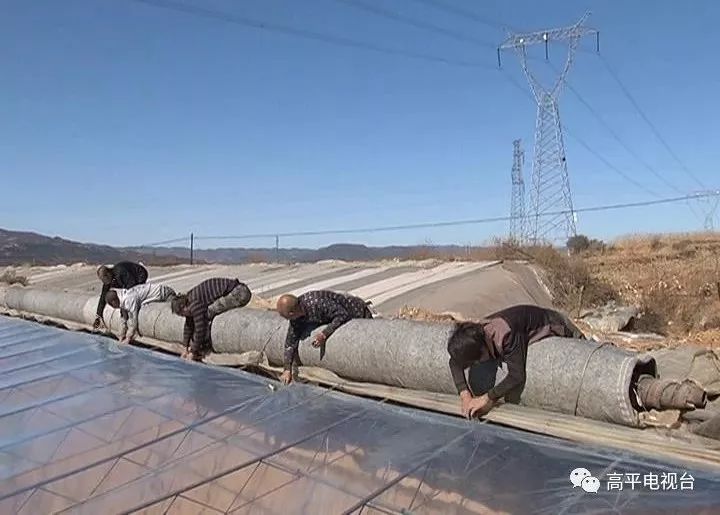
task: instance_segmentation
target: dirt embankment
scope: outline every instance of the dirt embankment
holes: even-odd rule
[[[702,233],[697,234],[658,235],[627,237],[614,242],[603,251],[587,253],[582,256],[592,275],[612,288],[623,302],[640,306],[643,314],[639,321],[638,329],[657,332],[676,338],[683,338],[706,345],[720,345],[720,250],[720,233]]]
[[[667,336],[667,343],[689,342],[708,347],[720,347],[720,233],[698,233],[693,234],[645,235],[627,237],[572,255],[547,247],[523,247],[500,242],[494,249],[483,249],[484,254],[477,258],[488,259],[488,251],[497,259],[525,259],[543,269],[544,280],[553,293],[556,307],[575,317],[584,309],[604,304],[612,299],[622,304],[638,306],[642,310],[633,330],[640,332],[652,332]],[[446,319],[446,315],[428,313],[408,307],[398,315],[402,318],[427,319]],[[473,259],[474,256],[459,256],[455,259]]]

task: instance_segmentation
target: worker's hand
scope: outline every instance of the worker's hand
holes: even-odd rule
[[[482,416],[488,413],[494,406],[494,402],[489,398],[487,394],[483,394],[483,395],[472,399],[469,404],[470,409],[469,411],[469,415],[471,418],[475,416]]]
[[[465,390],[460,393],[461,405],[461,413],[465,418],[469,418],[470,410],[470,403],[473,399],[472,394],[467,390]]]
[[[183,358],[187,361],[191,361],[202,362],[203,357],[202,353],[198,352],[197,353],[190,350],[189,350],[184,354]]]
[[[327,338],[327,336],[322,332],[321,332],[316,335],[314,340],[312,344],[314,348],[318,348],[319,347],[326,342]]]
[[[94,321],[92,326],[95,330],[99,329],[99,328],[101,324],[107,328],[102,317],[98,315],[97,314]]]
[[[280,379],[286,385],[291,383],[292,381],[292,373],[290,370],[286,370],[281,374]]]

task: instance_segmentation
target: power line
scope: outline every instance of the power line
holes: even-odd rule
[[[172,0],[126,0],[132,2],[225,22],[260,30],[264,30],[335,45],[365,50],[395,56],[468,68],[493,69],[495,67],[487,63],[450,59],[438,56],[385,47],[345,37],[322,33],[287,25],[263,21],[236,14],[183,3]]]
[[[440,35],[446,36],[459,41],[475,45],[475,46],[497,50],[497,45],[491,42],[471,36],[434,24],[414,19],[395,11],[374,5],[368,3],[362,0],[335,0],[336,2],[350,6],[397,22]],[[528,58],[534,60],[538,58],[529,55]],[[416,0],[422,2],[422,0]]]
[[[610,133],[617,142],[647,169],[669,187],[677,193],[683,194],[685,193],[667,180],[649,164],[645,161],[628,145],[620,138],[618,134],[614,131],[594,108],[566,81],[565,83],[568,88],[593,115]],[[588,150],[604,161],[605,159],[587,146],[584,142],[581,142]],[[695,209],[689,201],[688,206],[695,216],[699,217]],[[632,179],[628,178],[636,185],[649,192],[644,185],[640,186],[640,183]]]
[[[631,155],[651,173],[667,186],[677,193],[684,193],[669,181],[652,166],[646,161],[629,145],[622,139],[619,135],[605,120],[583,97],[567,80],[565,83],[567,87],[586,108],[623,148]]]
[[[654,135],[685,173],[704,189],[707,187],[691,171],[672,149],[656,127],[647,116],[627,88],[602,54],[595,51],[591,53],[597,54],[609,73],[618,84],[623,93],[633,106],[640,116],[650,128]],[[570,83],[564,82],[568,88],[593,115],[611,134],[615,140],[647,169],[662,181],[666,185],[678,193],[683,192],[671,183],[644,160],[628,145],[617,134],[597,112],[579,93]]]
[[[565,133],[576,141],[611,170],[639,189],[644,191],[654,197],[659,197],[659,195],[611,163],[579,136],[570,130],[563,124],[563,129]],[[503,71],[503,77],[507,80],[517,89],[523,93],[535,106],[536,104],[535,100],[524,86],[520,84],[517,80],[508,73]]]
[[[665,184],[678,193],[683,193],[640,157],[632,148],[625,144],[619,136],[592,107],[569,83],[565,82],[568,87],[598,120],[624,148]],[[470,11],[433,0],[412,0],[417,2],[433,6],[439,9],[495,27],[510,27],[502,22],[491,22]],[[562,127],[568,134],[608,167],[633,185],[657,198],[657,194],[613,165],[575,134],[568,131],[564,124]],[[619,77],[610,70],[608,63],[601,57],[611,73],[629,98],[666,148],[681,165],[686,168],[680,161],[641,110],[637,104],[620,82]],[[527,96],[535,103],[534,99],[523,86],[517,83],[512,76],[506,74],[505,78],[510,80],[512,84]],[[356,5],[362,3],[355,0],[335,0],[337,1]],[[443,33],[457,37],[456,33],[442,28]],[[362,5],[369,10],[375,10],[372,6]],[[706,187],[693,176],[693,177],[701,186]]]
[[[602,155],[591,147],[575,133],[568,130],[566,126],[564,126],[566,133],[600,161],[613,171],[638,188],[655,197],[660,197],[657,193],[647,187],[642,183],[636,180],[612,164]]]
[[[504,30],[507,29],[511,29],[517,32],[520,30],[501,21],[482,16],[475,12],[436,0],[412,0],[418,3],[429,5],[435,8],[452,14],[470,19],[496,29]]]
[[[353,7],[382,17],[411,26],[445,36],[464,42],[487,48],[496,49],[496,45],[490,42],[447,29],[438,25],[413,19],[397,12],[381,7],[367,3],[361,0],[335,0],[336,2],[348,5]]]
[[[266,233],[248,234],[236,236],[207,236],[195,237],[196,240],[238,240],[285,237],[317,236],[326,235],[356,234],[386,232],[419,229],[482,224],[498,222],[505,222],[513,220],[513,216],[499,216],[486,218],[452,221],[432,222],[402,225],[348,229],[326,230],[292,232],[278,233]],[[681,202],[711,197],[720,196],[720,190],[709,192],[690,194],[677,197],[664,198],[653,200],[595,206],[558,211],[541,213],[540,216],[549,217],[575,213],[596,212],[623,209]]]
[[[346,47],[356,48],[375,52],[455,66],[487,69],[496,68],[486,63],[456,60],[430,55],[389,48],[347,38],[307,30],[285,25],[266,22],[230,13],[182,3],[171,0],[127,0],[141,4],[240,25],[261,30],[265,30]],[[362,2],[346,0],[337,0],[358,5],[367,10],[371,10],[396,20],[459,39],[463,39],[487,46],[486,42],[457,33],[432,24],[417,21],[389,10],[374,7]],[[506,26],[501,22],[489,20],[472,12],[433,0],[415,0],[458,15],[463,16],[496,28]],[[569,135],[575,139],[609,168],[639,188],[657,197],[657,195],[610,163],[575,134],[568,132]],[[187,237],[148,244],[147,246],[155,246],[186,241]],[[529,97],[529,93],[510,76],[505,73],[504,77]]]
[[[167,245],[175,243],[187,242],[189,239],[188,235],[184,237],[167,240],[166,240],[158,242],[148,243],[140,245],[142,247],[152,247],[164,245]]]
[[[563,130],[610,169],[638,188],[655,197],[659,197],[659,195],[612,164],[577,135],[567,129],[566,125],[562,125]],[[495,27],[509,27],[509,25],[499,22],[489,22],[471,11],[449,5],[433,0],[413,0],[419,3],[430,5],[442,10],[477,21]],[[572,91],[612,134],[621,144],[647,167],[658,177],[675,191],[681,194],[684,193],[671,184],[651,167],[639,158],[636,153],[621,141],[619,137],[598,114],[577,92],[570,84],[565,83]],[[529,92],[510,75],[505,72],[504,76],[512,85],[518,89],[535,104],[535,100]],[[357,5],[362,3],[357,0],[335,0],[337,1]],[[456,37],[461,35],[442,28],[444,34]],[[362,8],[368,10],[379,10],[364,3]]]
[[[660,133],[656,126],[651,122],[627,88],[620,79],[619,76],[610,65],[603,55],[599,54],[599,58],[606,68],[608,72],[617,83],[626,97],[634,107],[640,116],[650,128],[653,133],[658,140],[664,147],[674,160],[680,165],[681,169],[699,185],[703,188],[707,188],[689,169],[685,164],[671,148],[667,142]]]
[[[683,194],[685,193],[668,181],[650,165],[646,162],[631,148],[630,148],[589,103],[574,89],[570,83],[566,81],[565,84],[570,90],[597,119],[626,150],[658,178],[677,193]],[[641,182],[636,180],[611,163],[603,156],[576,134],[568,129],[566,125],[563,125],[563,129],[570,137],[576,141],[606,166],[632,184],[636,187],[655,197],[660,196]],[[509,74],[505,74],[505,78],[509,80],[515,87],[523,92],[529,99],[535,103],[532,95]],[[689,206],[691,210],[696,214],[693,207]]]
[[[664,177],[651,165],[639,156],[635,150],[622,139],[619,135],[578,91],[568,81],[564,81],[565,85],[597,120],[626,151],[631,155],[649,171],[671,189],[677,193],[682,194],[684,193]],[[551,69],[557,71],[555,67],[550,63],[548,63]]]

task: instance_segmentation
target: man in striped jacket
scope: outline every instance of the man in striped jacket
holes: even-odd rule
[[[210,329],[210,323],[214,317],[231,309],[243,307],[248,304],[251,298],[251,293],[248,287],[237,279],[221,278],[211,278],[199,284],[184,295],[178,295],[172,300],[171,305],[173,313],[185,317],[185,323],[183,337],[183,342],[186,350],[182,357],[189,360],[200,361],[212,349]]]

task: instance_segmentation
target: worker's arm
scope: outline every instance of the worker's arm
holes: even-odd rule
[[[110,285],[102,283],[103,285],[100,296],[97,308],[96,314],[96,318],[102,319],[104,311],[106,304],[106,300],[105,298],[110,289]]]
[[[453,381],[458,392],[460,394],[465,391],[469,393],[469,389],[465,375],[463,367],[453,359],[450,357],[449,365]]]
[[[290,322],[285,342],[284,351],[284,371],[291,371],[293,365],[297,360],[298,355],[299,337],[301,330],[301,328],[297,322]]]
[[[340,327],[352,319],[352,315],[342,306],[334,303],[327,314],[331,321],[322,332],[327,339]]]
[[[182,342],[185,349],[188,349],[193,336],[195,327],[194,322],[192,317],[185,317],[185,322],[183,332],[183,338]]]
[[[132,340],[137,332],[138,324],[139,323],[138,319],[141,302],[136,294],[130,294],[124,299],[123,306],[124,309],[121,309],[121,315],[125,312],[124,319],[124,323],[126,331],[126,339],[128,342]]]
[[[205,348],[209,338],[208,330],[209,326],[207,312],[207,308],[201,308],[200,306],[196,306],[193,310],[193,315],[192,317],[194,328],[190,349],[193,354],[198,354]]]
[[[127,332],[128,327],[128,323],[129,313],[125,309],[121,307],[120,309],[121,323],[121,327],[119,337],[120,340],[125,340]]]
[[[461,413],[466,417],[468,416],[472,405],[473,396],[468,386],[463,367],[458,363],[454,359],[450,358],[449,365],[454,384],[459,394],[461,402]]]
[[[127,331],[126,339],[129,341],[133,339],[138,332],[139,318],[139,305],[134,310],[128,310],[128,314]]]
[[[526,377],[526,361],[528,342],[528,336],[523,332],[513,331],[508,336],[508,345],[503,357],[508,369],[508,375],[497,385],[488,392],[489,399],[494,402],[503,397],[509,392],[517,388],[521,388],[525,385]]]

